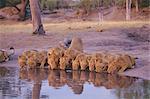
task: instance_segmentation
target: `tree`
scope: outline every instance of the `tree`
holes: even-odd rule
[[[130,20],[131,18],[131,6],[132,0],[126,0],[126,20]]]
[[[135,0],[136,12],[138,12],[139,11],[138,6],[138,0]]]
[[[29,0],[30,2],[30,6],[32,19],[33,29],[33,34],[35,34],[44,35],[45,33],[41,19],[41,14],[39,0]]]
[[[28,0],[21,0],[21,7],[20,16],[20,20],[24,20],[25,18],[25,14],[26,2]]]

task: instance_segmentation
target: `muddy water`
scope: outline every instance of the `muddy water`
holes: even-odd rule
[[[150,81],[131,77],[115,75],[116,74],[102,74],[93,72],[77,71],[50,71],[46,69],[34,70],[24,70],[20,71],[18,68],[10,67],[8,68],[0,67],[0,99],[101,99],[150,99]]]

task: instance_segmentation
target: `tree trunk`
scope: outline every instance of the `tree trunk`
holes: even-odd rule
[[[21,0],[21,5],[20,18],[22,20],[24,20],[25,16],[25,9],[26,5],[25,0]]]
[[[131,5],[132,1],[130,0],[126,0],[126,20],[130,20],[131,18]]]
[[[30,2],[30,6],[32,18],[33,30],[33,34],[37,34],[41,35],[45,34],[45,33],[41,19],[41,14],[39,0],[29,0]]]
[[[135,3],[136,8],[136,12],[140,11],[139,10],[138,5],[138,0],[136,0]]]

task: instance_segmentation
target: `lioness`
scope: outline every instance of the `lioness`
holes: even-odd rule
[[[120,72],[124,72],[126,69],[130,68],[134,68],[135,63],[135,59],[132,57],[128,55],[121,55],[121,56],[115,59],[115,60],[108,64],[108,67],[107,72],[109,73]]]
[[[65,56],[61,57],[60,58],[59,63],[61,71],[62,70],[68,69],[66,68],[70,65],[69,58]]]
[[[46,65],[47,56],[47,52],[45,51],[41,51],[32,50],[28,51],[23,52],[23,54],[18,57],[18,61],[20,68],[38,68],[36,67],[40,66],[40,68],[44,68],[45,63]]]
[[[47,61],[46,62],[47,58],[47,51],[39,51],[35,53],[27,59],[27,64],[29,67],[30,68],[36,68],[41,67],[39,68],[44,68],[44,64],[45,65]]]
[[[29,67],[26,66],[29,65],[30,63],[29,61],[31,61],[32,62],[30,59],[30,57],[33,57],[34,54],[35,54],[38,52],[37,50],[29,50],[29,51],[25,51],[21,55],[18,56],[18,63],[20,67],[20,69],[24,69]],[[29,62],[27,63],[27,61]],[[28,61],[29,60],[29,61]]]
[[[83,52],[83,43],[81,39],[82,38],[77,37],[73,37],[71,44],[69,48],[69,49],[73,50],[77,50],[78,51]]]
[[[61,58],[64,54],[64,50],[58,47],[57,47],[50,49],[48,52],[48,64],[49,64],[48,68],[51,69],[59,69],[59,64],[60,56]]]

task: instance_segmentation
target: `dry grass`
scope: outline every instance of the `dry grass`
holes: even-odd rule
[[[92,21],[73,22],[71,22],[67,21],[69,22],[57,23],[44,23],[44,27],[47,33],[63,33],[74,32],[87,31],[91,30],[89,31],[96,31],[98,29],[103,29],[120,28],[125,28],[136,27],[140,27],[145,24],[149,24],[149,22],[147,21],[126,21],[112,22],[108,21],[110,22],[103,22],[99,24],[98,22]],[[31,33],[32,31],[32,24],[28,23],[27,24],[21,23],[15,23],[10,25],[9,23],[7,24],[0,24],[0,33]]]

